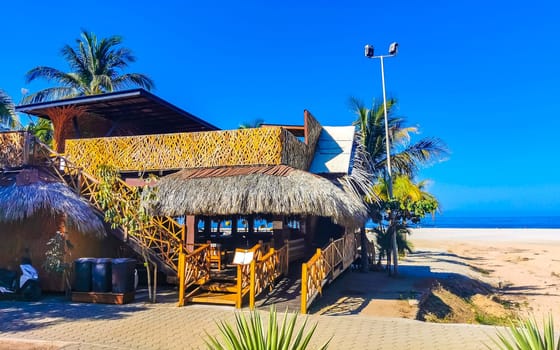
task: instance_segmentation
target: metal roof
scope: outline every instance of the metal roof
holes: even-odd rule
[[[318,174],[327,174],[331,173],[342,174],[348,174],[351,172],[354,147],[355,130],[355,126],[345,126],[341,127],[323,127],[317,145],[313,161],[309,171]]]
[[[181,109],[143,89],[134,89],[97,95],[83,96],[60,100],[17,106],[15,111],[49,119],[47,111],[51,108],[67,106],[83,106],[91,113],[103,118],[119,123],[134,123],[135,127],[142,129],[146,132],[155,134],[162,133],[205,131],[219,130],[219,128]]]

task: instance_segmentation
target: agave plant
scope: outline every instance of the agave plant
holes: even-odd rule
[[[258,311],[251,311],[248,318],[242,313],[235,313],[237,333],[235,332],[233,326],[225,322],[221,322],[217,325],[222,335],[223,341],[221,341],[216,337],[207,334],[209,338],[206,342],[208,349],[215,350],[255,350],[259,349],[276,350],[306,350],[316,328],[317,324],[313,325],[309,331],[305,335],[305,329],[307,325],[307,317],[302,325],[296,332],[295,327],[297,318],[297,314],[293,314],[288,320],[288,313],[285,312],[280,329],[278,323],[276,310],[271,307],[269,315],[269,320],[266,332]],[[326,349],[330,339],[319,348],[320,349]]]
[[[495,345],[500,349],[505,350],[560,350],[560,337],[555,341],[554,325],[552,316],[550,314],[547,320],[543,320],[543,332],[540,331],[536,321],[534,318],[519,321],[510,325],[509,330],[511,337],[503,333],[498,333],[498,337],[499,341],[494,340]],[[492,347],[486,346],[490,349]]]

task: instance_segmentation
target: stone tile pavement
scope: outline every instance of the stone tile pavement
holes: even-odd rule
[[[229,307],[194,305],[178,308],[170,299],[154,305],[139,301],[125,305],[111,305],[72,303],[59,297],[49,297],[39,302],[0,301],[0,349],[63,349],[67,350],[88,349],[96,350],[107,349],[205,349],[206,332],[213,335],[218,334],[216,322],[223,320],[230,322],[234,320],[234,310]],[[309,322],[319,324],[311,343],[316,347],[332,337],[329,349],[456,349],[465,350],[486,348],[484,344],[491,344],[489,336],[495,336],[496,328],[487,326],[430,324],[412,320],[393,318],[382,318],[358,315],[338,316],[309,315]],[[37,343],[22,343],[16,347],[17,340],[42,341]],[[265,320],[268,315],[261,315]]]

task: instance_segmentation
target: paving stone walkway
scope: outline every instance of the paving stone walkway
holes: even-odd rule
[[[227,307],[196,305],[179,308],[171,301],[164,298],[160,304],[150,304],[139,301],[126,305],[110,305],[71,303],[59,297],[50,297],[38,302],[0,301],[0,349],[63,349],[67,350],[88,349],[205,349],[206,332],[214,335],[218,334],[216,321],[234,321],[234,309]],[[456,349],[465,350],[486,348],[484,344],[491,344],[490,338],[496,335],[496,328],[487,326],[430,324],[412,320],[393,318],[383,318],[357,315],[339,316],[310,315],[309,321],[319,324],[311,344],[313,349],[331,337],[330,349]],[[15,346],[19,340],[40,340],[35,346],[25,347],[25,343]]]

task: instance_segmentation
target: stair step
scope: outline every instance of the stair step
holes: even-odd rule
[[[236,298],[237,298],[236,294],[230,293],[206,292],[202,292],[190,298],[190,302],[197,303],[221,304],[226,305],[236,305]]]
[[[212,281],[201,286],[202,289],[209,292],[218,293],[236,293],[237,291],[237,285],[234,283],[228,282]]]

